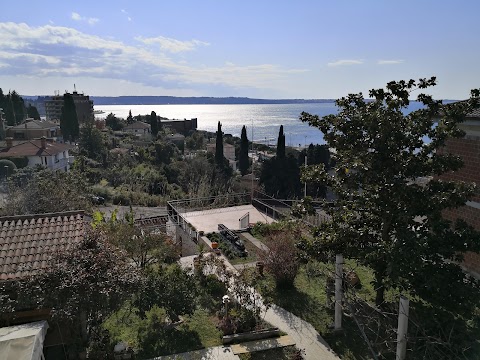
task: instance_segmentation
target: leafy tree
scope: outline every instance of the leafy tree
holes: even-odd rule
[[[298,251],[295,245],[295,241],[301,236],[299,229],[290,229],[291,231],[283,228],[283,231],[274,233],[265,238],[268,251],[261,251],[259,254],[260,259],[264,264],[266,269],[275,279],[277,287],[292,287],[296,276],[300,267],[300,258],[298,255]]]
[[[170,164],[174,158],[174,157],[176,153],[176,149],[175,145],[169,142],[156,141],[155,146],[155,162],[157,165],[164,164]]]
[[[316,145],[310,144],[307,150],[303,149],[299,157],[299,165],[302,166],[305,162],[305,156],[307,156],[307,161],[308,165],[316,165],[323,164],[324,168],[327,172],[331,167],[331,157],[330,152],[327,145]],[[315,198],[325,198],[327,189],[324,183],[316,181],[312,182],[309,182],[307,188],[307,195],[311,196]]]
[[[337,196],[336,206],[325,210],[333,220],[323,224],[315,233],[315,240],[302,245],[313,256],[340,253],[372,268],[375,276],[376,304],[382,305],[386,289],[397,288],[426,299],[434,306],[459,310],[478,305],[479,297],[478,283],[463,272],[456,263],[462,261],[464,251],[480,251],[480,235],[460,219],[453,224],[442,217],[442,210],[463,206],[474,190],[472,185],[442,180],[439,175],[457,170],[463,165],[461,159],[455,155],[438,152],[448,138],[465,136],[458,126],[466,114],[478,106],[479,90],[472,91],[472,97],[467,101],[446,105],[426,94],[419,94],[417,98],[425,107],[405,116],[411,92],[417,89],[424,89],[436,84],[435,78],[387,83],[386,89],[371,90],[369,94],[373,101],[365,100],[362,94],[352,94],[337,100],[339,114],[322,117],[302,112],[300,119],[321,130],[328,145],[335,149],[336,175],[328,175],[323,165],[311,167],[304,175],[306,179],[323,181],[333,189]],[[430,181],[422,185],[415,180],[424,177],[431,177]]]
[[[76,107],[72,94],[66,93],[64,96],[64,104],[61,111],[60,126],[64,139],[73,142],[78,137],[79,133],[79,125]]]
[[[40,120],[40,115],[36,107],[31,104],[29,104],[27,108],[27,114],[29,118],[32,118],[36,120]]]
[[[124,126],[122,119],[118,118],[112,113],[108,114],[105,120],[105,124],[108,128],[109,127],[114,131],[120,131]]]
[[[71,210],[89,210],[91,205],[88,195],[88,188],[84,174],[76,171],[65,172],[40,169],[25,168],[16,171],[9,179],[7,191],[6,203],[2,211],[2,215],[17,215],[59,212]]]
[[[177,260],[178,254],[173,244],[165,234],[159,233],[151,233],[134,226],[133,217],[133,212],[130,217],[130,221],[122,222],[112,219],[100,227],[106,230],[109,240],[112,244],[125,251],[127,255],[139,269],[145,269],[152,264],[171,263]]]
[[[58,252],[52,260],[45,274],[32,278],[29,282],[30,287],[36,290],[34,295],[40,308],[52,308],[55,318],[68,321],[74,324],[80,324],[84,340],[88,340],[91,334],[89,330],[97,329],[110,313],[121,307],[123,303],[137,289],[140,282],[140,277],[125,255],[110,244],[104,232],[97,230],[89,230],[74,250],[70,249]]]
[[[285,140],[285,136],[283,130],[283,125],[280,126],[279,134],[277,142],[277,146],[276,153],[277,158],[285,158],[286,151]]]
[[[248,150],[249,144],[247,136],[245,124],[242,128],[241,137],[240,147],[239,158],[239,169],[242,175],[243,175],[247,174],[249,166]]]
[[[197,291],[195,281],[192,275],[187,274],[178,264],[173,264],[165,267],[161,266],[149,268],[147,271],[146,280],[143,288],[136,298],[135,305],[139,310],[140,316],[144,317],[146,312],[153,308],[155,305],[165,309],[170,320],[174,322],[178,320],[178,316],[184,314],[192,314],[196,307],[196,295]]]
[[[87,121],[81,129],[80,131],[79,144],[80,153],[86,156],[91,159],[98,161],[103,161],[106,155],[107,151],[104,139],[101,132],[94,125],[92,121]]]
[[[216,134],[216,138],[215,159],[215,163],[219,166],[223,166],[224,162],[223,140],[223,133],[221,129],[221,124],[219,120],[218,124],[218,128]]]
[[[150,120],[151,130],[152,134],[156,137],[158,133],[159,130],[158,125],[158,120],[155,111],[152,111],[150,116]]]
[[[131,110],[129,110],[129,114],[126,120],[127,122],[127,124],[133,124],[131,123],[135,122],[134,118],[133,118]]]

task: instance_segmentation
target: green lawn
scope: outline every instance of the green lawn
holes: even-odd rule
[[[333,310],[326,307],[326,274],[333,271],[333,267],[322,263],[311,262],[301,267],[293,288],[279,290],[275,288],[273,278],[267,275],[259,284],[259,288],[263,288],[262,292],[271,298],[273,302],[312,324],[342,359],[367,359],[371,357],[358,329],[352,318],[343,317],[343,331],[336,333],[329,328],[333,324],[334,316]],[[361,297],[371,300],[373,296],[373,289],[369,282],[372,278],[372,274],[368,269],[358,266],[352,262],[346,260],[346,268],[355,268],[363,284],[358,293]]]

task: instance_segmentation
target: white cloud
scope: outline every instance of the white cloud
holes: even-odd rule
[[[130,23],[132,20],[132,19],[129,13],[130,12],[128,12],[124,9],[119,10],[124,14],[127,15],[127,19]]]
[[[342,59],[344,60],[339,60],[332,62],[330,62],[326,65],[330,67],[349,65],[354,65],[363,64],[364,62],[363,60],[347,59]]]
[[[0,65],[4,76],[30,75],[46,79],[50,77],[94,77],[100,79],[114,79],[135,82],[144,86],[177,89],[197,87],[205,84],[223,86],[234,88],[242,87],[260,89],[274,89],[280,81],[287,81],[292,74],[307,71],[303,69],[289,69],[273,64],[240,65],[229,62],[222,66],[191,66],[185,56],[180,62],[169,57],[167,52],[156,49],[130,45],[111,39],[84,33],[72,28],[48,25],[36,27],[23,24],[11,23],[0,23]],[[202,45],[205,43],[192,40],[190,44],[173,39],[162,38],[167,40],[168,50],[186,51],[189,47]]]
[[[153,38],[144,38],[140,36],[135,38],[136,40],[148,45],[159,45],[160,49],[174,53],[182,52],[187,51],[191,51],[200,46],[207,46],[211,45],[207,42],[201,41],[195,39],[188,41],[182,41],[166,37],[160,36]]]
[[[92,25],[96,24],[99,20],[98,18],[91,18],[83,17],[79,14],[75,12],[72,12],[71,16],[71,20],[72,19],[76,21],[82,21],[86,22],[90,25]]]
[[[378,60],[377,64],[382,65],[396,64],[400,64],[404,62],[404,60]]]

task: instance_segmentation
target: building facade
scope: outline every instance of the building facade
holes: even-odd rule
[[[442,179],[456,181],[460,181],[472,183],[476,183],[477,187],[476,192],[471,200],[466,203],[463,207],[456,209],[444,211],[444,217],[452,221],[459,218],[464,220],[478,231],[480,231],[480,109],[476,109],[473,113],[469,114],[464,122],[459,127],[467,133],[464,138],[454,138],[447,140],[446,146],[439,152],[444,153],[450,153],[460,156],[464,162],[464,166],[460,170],[442,175]],[[466,252],[463,265],[467,270],[480,275],[480,254],[471,252]]]
[[[94,120],[94,113],[93,100],[90,100],[89,96],[81,94],[75,91],[72,94],[66,93],[72,96],[75,104],[79,124]],[[45,109],[46,117],[47,121],[59,121],[61,116],[61,111],[64,104],[64,95],[56,95],[45,101]]]
[[[6,138],[6,147],[0,151],[0,159],[14,159],[25,158],[28,160],[27,167],[34,167],[38,165],[43,166],[52,170],[69,171],[71,166],[73,163],[73,157],[68,153],[72,146],[66,144],[47,141],[47,140],[44,136],[42,139],[26,141],[15,145],[13,143],[13,138]]]

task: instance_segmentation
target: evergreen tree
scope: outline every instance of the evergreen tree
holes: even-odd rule
[[[243,175],[247,174],[249,166],[248,149],[249,145],[245,124],[242,129],[241,136],[240,148],[239,157],[239,169],[242,175]]]
[[[156,111],[152,111],[150,117],[151,133],[156,137],[158,133],[158,123],[157,116],[155,112]]]
[[[27,114],[26,109],[23,98],[15,91],[12,91],[10,95],[14,113],[15,113],[15,124],[21,124],[25,119]]]
[[[10,94],[8,94],[5,98],[5,105],[4,109],[6,121],[7,126],[12,126],[16,125],[15,114]]]
[[[106,155],[107,151],[103,137],[101,132],[94,125],[93,121],[87,121],[84,125],[80,131],[79,144],[80,154],[84,155],[91,159],[99,161],[103,161]]]
[[[215,158],[215,162],[217,166],[222,166],[224,165],[224,161],[223,140],[223,133],[221,129],[221,124],[219,120],[218,125],[218,129],[216,135],[216,145]]]
[[[279,134],[277,142],[277,146],[276,155],[278,158],[285,158],[286,151],[285,144],[285,136],[283,130],[283,125],[280,126]]]
[[[71,94],[66,93],[64,96],[64,104],[61,111],[60,126],[64,139],[71,141],[74,141],[79,135],[79,125],[78,120],[75,103],[73,98]]]
[[[321,225],[315,232],[315,241],[303,243],[307,253],[326,256],[342,253],[347,257],[356,259],[373,270],[377,305],[383,304],[386,289],[394,288],[422,298],[433,307],[458,311],[478,305],[479,294],[478,283],[464,273],[459,266],[466,251],[478,252],[480,248],[480,234],[461,220],[450,222],[441,215],[445,210],[462,206],[474,193],[474,187],[468,184],[442,180],[440,175],[460,168],[462,164],[460,157],[439,151],[448,138],[460,138],[466,134],[457,126],[469,112],[478,107],[480,91],[473,91],[471,100],[446,105],[425,94],[419,94],[417,98],[423,105],[422,109],[405,114],[412,91],[436,85],[436,78],[387,83],[386,89],[371,90],[369,96],[373,101],[364,99],[363,94],[352,94],[337,100],[338,114],[321,117],[303,112],[300,119],[321,130],[328,145],[335,149],[336,171],[332,175],[320,167],[308,168],[303,175],[309,180],[325,182],[333,189],[337,196],[335,207],[325,207],[332,220]],[[431,178],[426,184],[419,184],[415,180],[421,177]]]
[[[27,108],[27,116],[36,120],[40,120],[40,115],[36,107],[31,104],[29,104],[29,106]]]
[[[127,124],[132,124],[134,122],[134,118],[133,118],[131,110],[129,110],[129,114],[126,120],[127,122]]]

